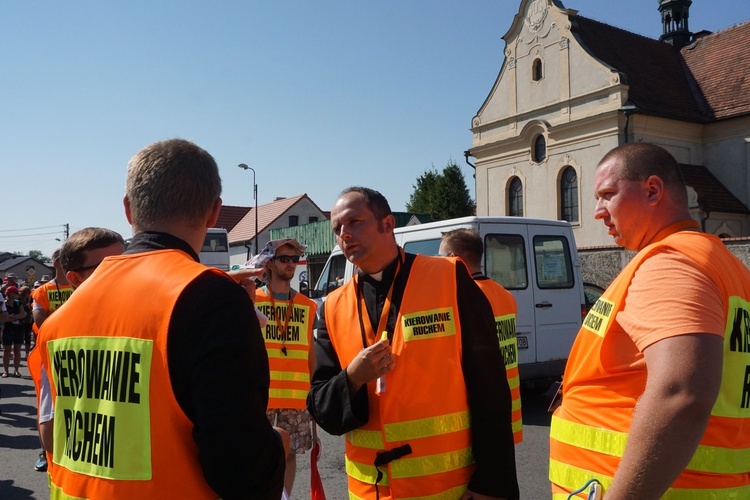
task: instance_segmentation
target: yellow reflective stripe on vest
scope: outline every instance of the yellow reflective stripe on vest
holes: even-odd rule
[[[627,439],[627,434],[610,430],[597,428],[564,420],[553,416],[550,433],[550,437],[567,444],[578,447],[618,457],[622,457]],[[695,452],[686,469],[694,471],[721,474],[738,474],[750,472],[750,449],[734,449],[699,445]]]
[[[470,447],[459,451],[414,458],[402,458],[394,461],[387,465],[382,467],[383,477],[379,483],[385,486],[389,485],[386,467],[390,469],[390,476],[394,479],[401,479],[418,477],[450,471],[466,467],[475,462]],[[345,468],[348,475],[355,479],[368,484],[375,484],[377,477],[377,471],[374,465],[367,465],[353,461],[345,456]]]
[[[464,411],[455,413],[420,419],[396,423],[392,423],[384,425],[384,430],[386,441],[390,442],[401,441],[407,441],[414,439],[434,436],[469,429],[470,425],[470,415],[468,411]]]
[[[48,475],[50,491],[50,500],[87,500],[79,497],[75,497],[68,495],[66,495],[60,487],[53,484],[49,475]]]
[[[309,382],[309,373],[305,372],[299,372],[277,371],[272,370],[270,373],[270,379],[273,380],[289,381],[300,382]]]
[[[581,424],[571,422],[560,418],[553,415],[550,428],[550,437],[567,444],[581,448],[619,457],[623,455],[627,439],[627,434],[611,430],[597,428]]]
[[[352,445],[363,448],[376,449],[382,450],[385,449],[383,439],[380,431],[365,430],[358,429],[347,433],[346,432],[345,437]]]
[[[521,431],[523,426],[522,421],[523,420],[519,420],[517,421],[513,421],[512,424],[512,431],[514,434]]]
[[[274,346],[267,348],[268,358],[289,359],[301,359],[308,360],[308,352],[304,350],[291,349],[287,349],[287,353],[285,356],[282,352],[281,349]]]
[[[462,486],[458,486],[437,494],[427,496],[413,497],[399,497],[403,500],[454,500],[461,497],[467,490],[467,484]],[[368,500],[354,494],[349,491],[349,500]]]
[[[450,471],[466,467],[475,462],[470,447],[457,451],[414,458],[405,457],[394,461],[389,464],[392,479],[401,479],[422,476]]]
[[[608,476],[590,471],[557,461],[550,458],[549,471],[549,478],[551,482],[571,491],[578,489],[591,479],[597,479],[602,485],[605,490],[611,486],[612,478]]]
[[[562,487],[572,491],[581,487],[590,479],[595,478],[601,482],[604,488],[606,497],[606,491],[611,484],[612,478],[550,459],[549,476],[550,481]],[[701,489],[669,488],[661,498],[663,500],[714,500],[750,498],[750,485],[731,488]],[[567,495],[555,494],[552,499],[567,498]]]
[[[345,468],[347,475],[361,482],[374,485],[377,478],[377,471],[374,465],[368,465],[353,461],[346,456],[345,457]],[[385,465],[382,469],[383,475],[378,485],[389,486],[389,481]]]
[[[521,399],[519,398],[514,398],[512,401],[512,411],[516,411],[521,409]]]
[[[286,399],[300,399],[305,400],[309,391],[304,390],[290,389],[269,389],[269,398]]]

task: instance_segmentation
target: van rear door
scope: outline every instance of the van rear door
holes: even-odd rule
[[[576,255],[571,252],[570,230],[563,226],[548,226],[530,225],[528,229],[534,252],[536,284],[534,302],[537,338],[537,362],[550,362],[567,359],[574,339],[581,325],[581,305],[583,301],[580,291],[582,287],[579,262],[573,260]]]
[[[562,371],[573,341],[580,326],[581,314],[580,269],[576,253],[570,250],[572,245],[570,227],[563,224],[482,224],[480,229],[485,245],[485,273],[509,290],[515,297],[518,309],[516,326],[519,357],[519,368],[522,379],[558,376]]]

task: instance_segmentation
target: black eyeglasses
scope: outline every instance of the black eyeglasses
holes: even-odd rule
[[[277,260],[281,262],[282,264],[286,264],[290,262],[290,261],[296,264],[300,261],[300,256],[294,255],[278,255],[280,256],[275,256],[271,259],[273,260]]]
[[[98,263],[94,265],[86,266],[70,270],[79,273],[96,269],[101,263],[101,262]]]

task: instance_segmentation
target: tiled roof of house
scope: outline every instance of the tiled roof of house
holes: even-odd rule
[[[273,202],[258,206],[258,233],[262,232],[275,221],[303,199],[307,199],[311,203],[317,207],[313,201],[305,194],[276,200]],[[255,215],[254,208],[250,208],[242,218],[229,232],[229,243],[248,240],[252,239],[255,234]]]
[[[706,36],[700,37],[691,44],[681,49],[681,54],[702,92],[715,120],[750,113],[750,20],[742,23]]]
[[[738,213],[746,214],[750,212],[746,206],[730,192],[703,166],[695,165],[680,164],[684,179],[687,185],[693,188],[698,195],[698,203],[704,211],[713,212]]]
[[[629,84],[629,100],[638,107],[638,112],[648,114],[697,122],[704,122],[710,120],[710,113],[685,65],[679,50],[667,43],[646,37],[577,15],[571,17],[572,25],[571,30],[582,45],[596,58],[624,75],[624,83]]]
[[[249,207],[222,205],[216,224],[212,227],[219,228],[223,228],[230,232],[238,224],[251,208]]]

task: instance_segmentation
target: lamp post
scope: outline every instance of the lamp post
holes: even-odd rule
[[[255,244],[255,252],[256,256],[259,252],[258,241],[258,210],[257,187],[254,168],[250,167],[247,164],[241,163],[237,166],[244,170],[251,170],[253,173],[253,195],[255,203],[255,207],[254,211],[255,215],[255,234],[254,238]]]

